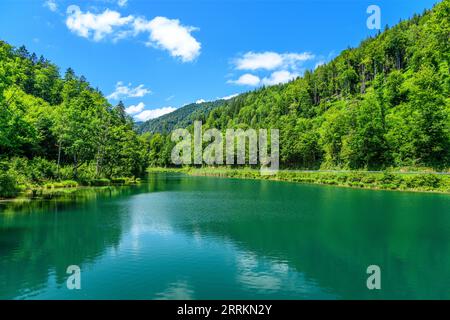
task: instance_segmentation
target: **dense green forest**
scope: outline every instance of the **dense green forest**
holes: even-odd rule
[[[4,42],[0,42],[0,196],[13,196],[22,189],[37,185],[42,185],[50,181],[69,181],[66,185],[103,183],[101,179],[138,176],[142,174],[148,165],[149,135],[139,135],[135,132],[133,120],[126,115],[124,106],[121,102],[116,106],[111,106],[101,92],[91,86],[83,76],[79,77],[69,68],[62,78],[57,67],[44,58],[29,53],[25,47],[15,48]]]
[[[450,69],[450,0],[445,0],[432,9],[390,28],[386,27],[383,32],[362,42],[359,47],[345,50],[335,59],[313,71],[307,71],[303,77],[286,84],[262,88],[239,96],[211,109],[203,109],[199,106],[194,117],[190,117],[190,124],[195,117],[206,122],[205,128],[280,128],[280,165],[285,168],[324,169],[383,169],[391,167],[429,167],[439,170],[448,169],[450,158]],[[170,153],[162,152],[171,142],[165,134],[155,133],[152,139],[153,149],[149,158],[152,165],[168,165]],[[144,131],[153,127],[143,124]],[[164,131],[154,127],[156,133]]]
[[[193,124],[195,120],[199,120],[205,122],[208,114],[214,109],[224,104],[226,100],[216,100],[216,101],[197,103],[192,103],[184,106],[172,112],[157,118],[149,120],[139,125],[139,131],[142,132],[158,133],[167,134],[178,128],[185,128]]]
[[[427,167],[439,170],[449,170],[450,155],[450,0],[444,0],[432,9],[399,24],[362,42],[359,47],[346,49],[332,61],[286,84],[260,88],[228,100],[189,105],[159,119],[136,126],[126,114],[123,102],[113,107],[98,89],[93,88],[83,76],[77,76],[71,68],[61,76],[59,68],[44,58],[28,52],[25,47],[15,48],[0,40],[0,197],[15,196],[20,190],[52,182],[70,181],[66,185],[78,184],[95,185],[110,180],[141,175],[148,166],[171,166],[170,156],[173,145],[169,133],[173,128],[191,126],[194,120],[202,120],[205,128],[280,128],[280,163],[282,168],[317,169],[383,169],[391,167]]]

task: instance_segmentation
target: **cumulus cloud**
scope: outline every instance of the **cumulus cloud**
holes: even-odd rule
[[[315,57],[310,53],[306,52],[302,53],[281,53],[271,52],[267,51],[262,53],[248,52],[233,61],[237,70],[249,70],[253,71],[261,69],[268,70],[272,70],[282,68],[284,69],[289,68],[295,69],[300,64],[306,61],[313,59]]]
[[[134,115],[135,120],[140,121],[146,121],[152,119],[157,118],[165,114],[170,113],[176,110],[176,108],[172,107],[164,107],[162,108],[150,110],[145,110],[135,116]]]
[[[148,40],[145,45],[167,51],[172,56],[178,58],[183,62],[189,62],[193,61],[200,55],[201,43],[194,38],[191,33],[199,29],[194,27],[182,25],[178,19],[171,19],[164,17],[158,16],[149,21],[143,17],[136,18],[132,15],[122,16],[120,12],[108,9],[101,13],[96,14],[89,11],[83,12],[77,5],[72,5],[67,8],[66,26],[74,33],[82,37],[95,41],[99,41],[108,37],[114,42],[125,38],[138,36],[140,34],[148,34]],[[119,0],[118,5],[125,6],[127,1]]]
[[[136,87],[132,88],[130,82],[127,86],[123,82],[119,81],[116,85],[115,91],[108,96],[106,97],[109,99],[113,99],[117,100],[123,98],[131,98],[142,97],[146,95],[151,93],[151,90],[145,88],[143,84],[141,84]]]
[[[163,49],[169,52],[171,56],[179,58],[184,62],[189,62],[194,60],[200,55],[201,43],[196,40],[190,33],[199,29],[194,27],[181,25],[179,20],[159,16],[149,21],[143,18],[135,19],[133,23],[135,34],[137,34],[144,32],[149,32],[149,41],[147,45]]]
[[[241,76],[236,80],[231,80],[227,82],[238,85],[254,86],[263,85],[269,86],[288,82],[298,77],[299,75],[298,73],[292,72],[285,70],[279,70],[281,71],[276,71],[270,74],[270,76],[268,77],[261,78],[255,75],[247,73]],[[223,99],[227,98],[230,99],[238,95],[232,95],[228,97],[224,97]]]
[[[206,100],[202,99],[198,99],[196,102],[196,104],[200,104],[206,102]]]
[[[58,8],[57,4],[55,0],[48,0],[44,2],[44,6],[48,8],[50,11],[55,12],[56,12]]]
[[[236,70],[247,70],[253,72],[243,74],[236,80],[229,80],[228,83],[239,85],[253,86],[266,85],[274,85],[287,82],[300,76],[302,64],[307,61],[315,59],[314,55],[308,52],[298,53],[279,53],[271,51],[261,52],[253,52],[251,51],[232,61]],[[258,71],[259,75],[254,74]],[[266,75],[262,74],[264,71]],[[266,72],[272,72],[269,74]]]
[[[261,80],[259,77],[248,73],[241,76],[236,80],[229,80],[228,83],[240,85],[255,86],[259,85]]]
[[[132,105],[126,108],[125,111],[128,114],[136,114],[142,112],[144,110],[145,104],[142,102],[140,102],[140,103],[136,105]]]
[[[102,40],[105,36],[113,34],[119,28],[128,24],[134,19],[132,15],[124,17],[118,12],[107,9],[102,13],[96,14],[89,12],[82,12],[79,7],[75,5],[72,5],[67,8],[67,13],[66,26],[74,33],[82,37],[98,41]]]
[[[261,84],[269,86],[288,82],[298,77],[299,75],[300,74],[290,72],[285,70],[281,70],[283,71],[276,71],[272,73],[269,77],[265,77],[261,80]]]

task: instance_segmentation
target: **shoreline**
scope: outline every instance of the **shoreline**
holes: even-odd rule
[[[439,173],[410,172],[402,173],[398,172],[340,171],[295,171],[281,170],[274,175],[261,175],[259,170],[246,168],[239,169],[225,168],[155,168],[157,167],[146,170],[150,173],[183,173],[193,176],[202,176],[243,179],[256,180],[264,180],[318,185],[331,186],[379,191],[393,191],[423,193],[450,194],[450,175]]]
[[[121,184],[117,183],[111,183],[107,185],[93,185],[89,186],[83,185],[79,185],[67,187],[50,187],[40,186],[33,188],[28,188],[20,192],[14,197],[8,197],[4,198],[0,197],[0,203],[6,203],[27,201],[42,200],[48,200],[55,199],[66,196],[74,194],[86,190],[104,190],[109,188],[113,188],[134,186],[140,184],[140,179],[130,183],[130,182]]]

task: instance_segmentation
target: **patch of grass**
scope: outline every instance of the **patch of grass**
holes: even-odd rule
[[[200,168],[179,168],[175,169],[165,168],[151,168],[147,172],[181,172],[198,176],[212,176],[232,178],[259,179],[264,179],[295,182],[341,186],[357,188],[411,191],[450,193],[450,175],[432,173],[412,172],[405,173],[388,171],[380,172],[350,171],[294,171],[280,170],[274,175],[261,175],[260,170],[245,167],[240,169],[225,167],[204,167]]]

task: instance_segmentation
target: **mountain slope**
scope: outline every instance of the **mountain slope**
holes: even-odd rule
[[[216,100],[216,101],[200,103],[193,103],[182,107],[170,113],[154,119],[149,120],[139,125],[138,130],[142,133],[148,132],[153,133],[167,133],[177,128],[184,128],[189,126],[196,120],[205,120],[210,111],[226,103],[227,100]]]
[[[438,168],[449,167],[450,156],[450,0],[444,0],[431,9],[362,42],[359,47],[345,50],[331,62],[305,73],[303,77],[286,84],[263,88],[240,96],[205,113],[207,126],[221,129],[232,128],[278,128],[280,132],[280,162],[283,167],[304,168],[342,168],[355,169],[412,166],[425,166]],[[155,152],[156,159],[151,159],[150,163],[170,163],[170,159],[160,159],[168,154]]]
[[[99,178],[128,177],[140,175],[147,168],[147,142],[135,132],[132,120],[126,115],[123,104],[112,106],[100,91],[91,86],[83,76],[78,77],[70,67],[61,77],[58,67],[43,57],[38,58],[35,53],[29,53],[25,47],[15,48],[0,39],[0,197],[10,197],[16,195],[21,189],[59,180],[75,180],[88,184]]]

